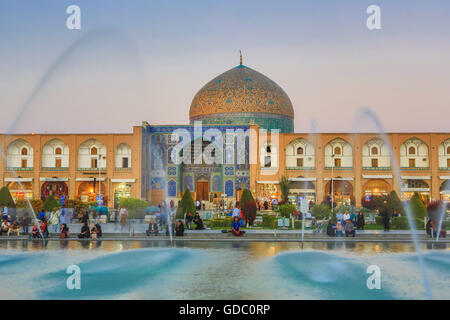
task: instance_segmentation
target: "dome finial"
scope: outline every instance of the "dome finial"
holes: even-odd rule
[[[240,54],[240,65],[244,64],[243,63],[242,58],[242,54],[241,50],[239,50]]]

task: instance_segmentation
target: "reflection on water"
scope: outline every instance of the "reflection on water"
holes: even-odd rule
[[[5,241],[0,241],[0,249],[4,249],[16,251],[20,251],[65,250],[99,250],[107,252],[115,252],[125,250],[148,248],[165,248],[169,247],[180,248],[207,249],[223,249],[244,250],[254,258],[258,258],[272,256],[286,251],[297,250],[341,251],[367,255],[381,253],[409,253],[414,252],[414,247],[412,243],[380,242],[334,242],[270,242],[226,241],[177,241],[171,244],[170,241],[163,240],[159,241],[107,241],[97,240],[93,241],[85,240],[61,240],[57,241],[41,240],[9,240]],[[422,250],[446,250],[450,249],[447,243],[443,242],[431,242],[422,244]]]

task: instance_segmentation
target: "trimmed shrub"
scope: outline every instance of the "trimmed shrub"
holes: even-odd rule
[[[392,229],[402,230],[406,230],[410,229],[409,223],[408,222],[408,218],[405,216],[401,216],[399,217],[393,217],[391,225]],[[417,229],[422,229],[423,227],[423,220],[419,219],[414,219],[415,227]]]
[[[0,189],[0,205],[1,207],[6,206],[9,208],[14,208],[16,207],[13,199],[8,188],[8,187],[5,186]]]
[[[178,214],[183,216],[189,212],[193,215],[191,216],[195,216],[196,212],[196,210],[194,202],[192,198],[192,196],[189,189],[187,187],[185,191],[184,190],[183,196],[178,207],[181,208],[181,215],[180,213]]]
[[[398,194],[394,190],[389,194],[388,201],[388,205],[393,213],[395,212],[400,214],[403,216],[405,216],[406,215],[403,204],[398,196]]]
[[[51,212],[59,208],[60,206],[60,205],[59,201],[56,200],[53,195],[51,195],[47,197],[42,206],[42,209],[48,211],[46,212]]]
[[[418,219],[423,219],[427,214],[426,208],[419,195],[416,191],[412,197],[409,204],[413,218]]]
[[[289,177],[287,174],[283,174],[280,180],[280,183],[279,183],[282,195],[282,200],[283,202],[287,202],[288,200],[288,196],[291,183],[290,179],[289,181]]]
[[[250,223],[248,224],[252,224],[256,217],[256,203],[251,193],[248,189],[244,189],[241,196],[240,203],[244,221]]]
[[[330,217],[331,213],[331,209],[328,205],[324,204],[315,204],[317,205],[313,206],[311,212],[314,217],[319,220],[326,219],[327,219]]]
[[[131,198],[122,198],[119,203],[119,206],[124,207],[128,210],[135,209],[140,209],[145,208],[149,206],[148,202],[143,200]]]
[[[375,221],[376,225],[384,226],[383,225],[383,217],[381,216],[377,216],[379,215],[375,216]]]
[[[285,203],[285,204],[280,205],[280,213],[281,217],[288,218],[290,218],[292,214],[296,208],[293,204],[289,203]]]
[[[302,221],[300,220],[294,220],[294,229],[302,229]]]
[[[42,206],[43,204],[42,200],[36,199],[29,199],[30,203],[35,213],[39,212],[42,210]],[[21,199],[19,200],[17,200],[16,205],[17,208],[23,208],[28,210],[29,209],[27,200]]]
[[[231,218],[227,218],[223,219],[214,219],[210,220],[209,225],[210,228],[231,228],[231,223],[232,225],[233,219]]]
[[[263,215],[263,227],[265,228],[276,229],[277,227],[277,217],[272,215]]]

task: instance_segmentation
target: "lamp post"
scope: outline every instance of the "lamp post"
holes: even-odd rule
[[[101,154],[97,157],[99,157],[98,169],[99,179],[98,178],[99,182],[99,199],[103,200],[101,198],[101,182],[100,178],[101,176],[101,171],[100,162],[102,158],[105,159],[106,159],[106,156],[101,157],[103,156]],[[103,202],[102,200],[102,204],[103,206]]]
[[[332,159],[332,165],[331,170],[332,168],[331,183],[331,211],[333,210],[334,202],[334,184],[333,180],[334,168],[335,163],[334,162],[334,154],[331,155]]]

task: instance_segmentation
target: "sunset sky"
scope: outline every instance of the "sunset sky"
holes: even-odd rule
[[[415,1],[411,0],[382,1],[348,0],[337,1],[263,0],[126,0],[42,0],[36,1],[0,0],[0,133],[25,132],[54,133],[89,132],[129,132],[144,120],[152,124],[188,124],[190,103],[196,92],[212,78],[239,64],[239,49],[243,50],[244,64],[264,74],[279,84],[291,98],[295,113],[295,132],[309,132],[314,121],[318,132],[372,131],[374,126],[365,119],[354,119],[360,107],[369,107],[377,113],[388,132],[450,132],[450,0]],[[381,30],[368,30],[366,26],[366,7],[374,3],[381,7]],[[81,7],[81,30],[67,30],[66,25],[66,9],[71,3]]]

